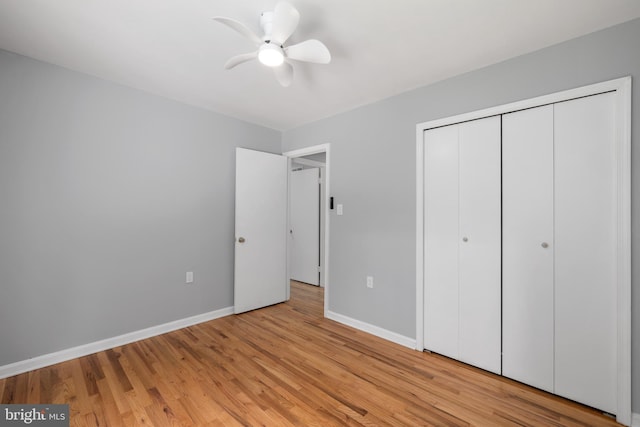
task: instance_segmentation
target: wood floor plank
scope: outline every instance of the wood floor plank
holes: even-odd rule
[[[36,402],[40,401],[41,388],[40,385],[40,376],[41,372],[36,370],[28,373],[28,387],[27,402]]]
[[[320,427],[349,426],[618,426],[613,420],[592,409],[436,354],[418,352],[323,318],[323,288],[292,282],[290,302],[215,320],[5,379],[0,380],[0,403],[70,403],[71,426],[316,426]]]
[[[117,425],[121,415],[114,397],[113,396],[113,392],[107,379],[103,378],[96,381],[96,383],[98,390],[98,394],[99,400],[97,401],[97,405],[102,412],[102,416],[106,421],[108,425]]]
[[[119,414],[123,415],[131,412],[127,399],[114,371],[109,358],[106,352],[101,352],[97,354],[103,370],[105,374],[105,379],[97,381],[98,389],[104,398],[107,390],[108,392],[107,396],[112,403]]]

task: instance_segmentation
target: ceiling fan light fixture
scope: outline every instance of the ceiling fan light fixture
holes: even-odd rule
[[[291,86],[294,71],[292,62],[305,62],[323,64],[328,64],[331,60],[331,54],[323,43],[315,39],[311,39],[291,45],[286,42],[297,28],[300,18],[300,14],[295,7],[286,1],[278,1],[273,11],[262,12],[260,19],[260,25],[264,34],[261,38],[245,25],[234,19],[220,16],[212,17],[217,21],[235,31],[250,41],[257,47],[255,51],[234,56],[225,63],[224,68],[231,69],[243,63],[257,58],[261,64],[273,69],[277,81],[284,87]]]
[[[260,62],[266,66],[275,67],[281,65],[284,61],[284,54],[281,47],[270,43],[264,43],[260,48],[258,54],[258,58]]]

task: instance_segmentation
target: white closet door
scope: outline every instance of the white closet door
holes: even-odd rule
[[[500,115],[459,124],[459,237],[459,360],[499,374],[501,370],[500,350],[501,346],[501,287],[500,276],[501,220],[500,201],[501,197],[500,184]]]
[[[500,116],[425,131],[425,271],[424,314],[425,348],[500,374]]]
[[[617,385],[616,252],[616,182],[614,109],[614,94],[608,93],[555,104],[555,260],[555,393],[612,413],[617,411]]]
[[[502,207],[503,217],[503,285],[502,295],[503,327],[503,375],[548,391],[553,392],[554,372],[554,269],[553,204],[553,105],[549,105],[503,115],[502,177],[503,193]]]
[[[425,200],[424,237],[425,247],[424,331],[424,345],[426,349],[454,358],[458,358],[458,247],[459,243],[458,200],[459,175],[458,162],[458,125],[454,125],[425,131],[424,136],[425,149],[424,154],[425,173],[424,178]]]

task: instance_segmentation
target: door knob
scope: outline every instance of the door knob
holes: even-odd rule
[[[542,242],[541,246],[543,247],[541,248],[545,248],[545,249],[549,247],[547,246],[549,246],[547,242]]]
[[[240,237],[238,240],[239,243],[243,243],[245,242],[245,238],[244,237]]]
[[[468,238],[467,237],[463,237],[462,241],[463,239],[463,242],[468,242]]]

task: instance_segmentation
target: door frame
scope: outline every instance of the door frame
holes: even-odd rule
[[[282,154],[289,158],[289,164],[288,173],[291,174],[291,159],[325,152],[326,156],[324,183],[325,184],[324,217],[325,221],[324,226],[324,264],[323,268],[324,282],[324,311],[323,316],[326,317],[329,309],[330,281],[329,267],[330,263],[329,253],[330,243],[329,245],[330,237],[330,170],[330,143],[327,143],[285,152]],[[290,266],[287,259],[287,277],[290,277]],[[287,240],[287,258],[288,258],[290,249],[289,240]]]
[[[616,179],[617,195],[617,245],[618,249],[617,266],[617,407],[616,419],[620,424],[631,425],[631,404],[631,77],[621,78],[559,92],[454,116],[416,124],[416,349],[420,351],[424,350],[424,190],[424,131],[429,129],[559,102],[606,92],[615,92],[616,133],[615,138],[617,175]]]

